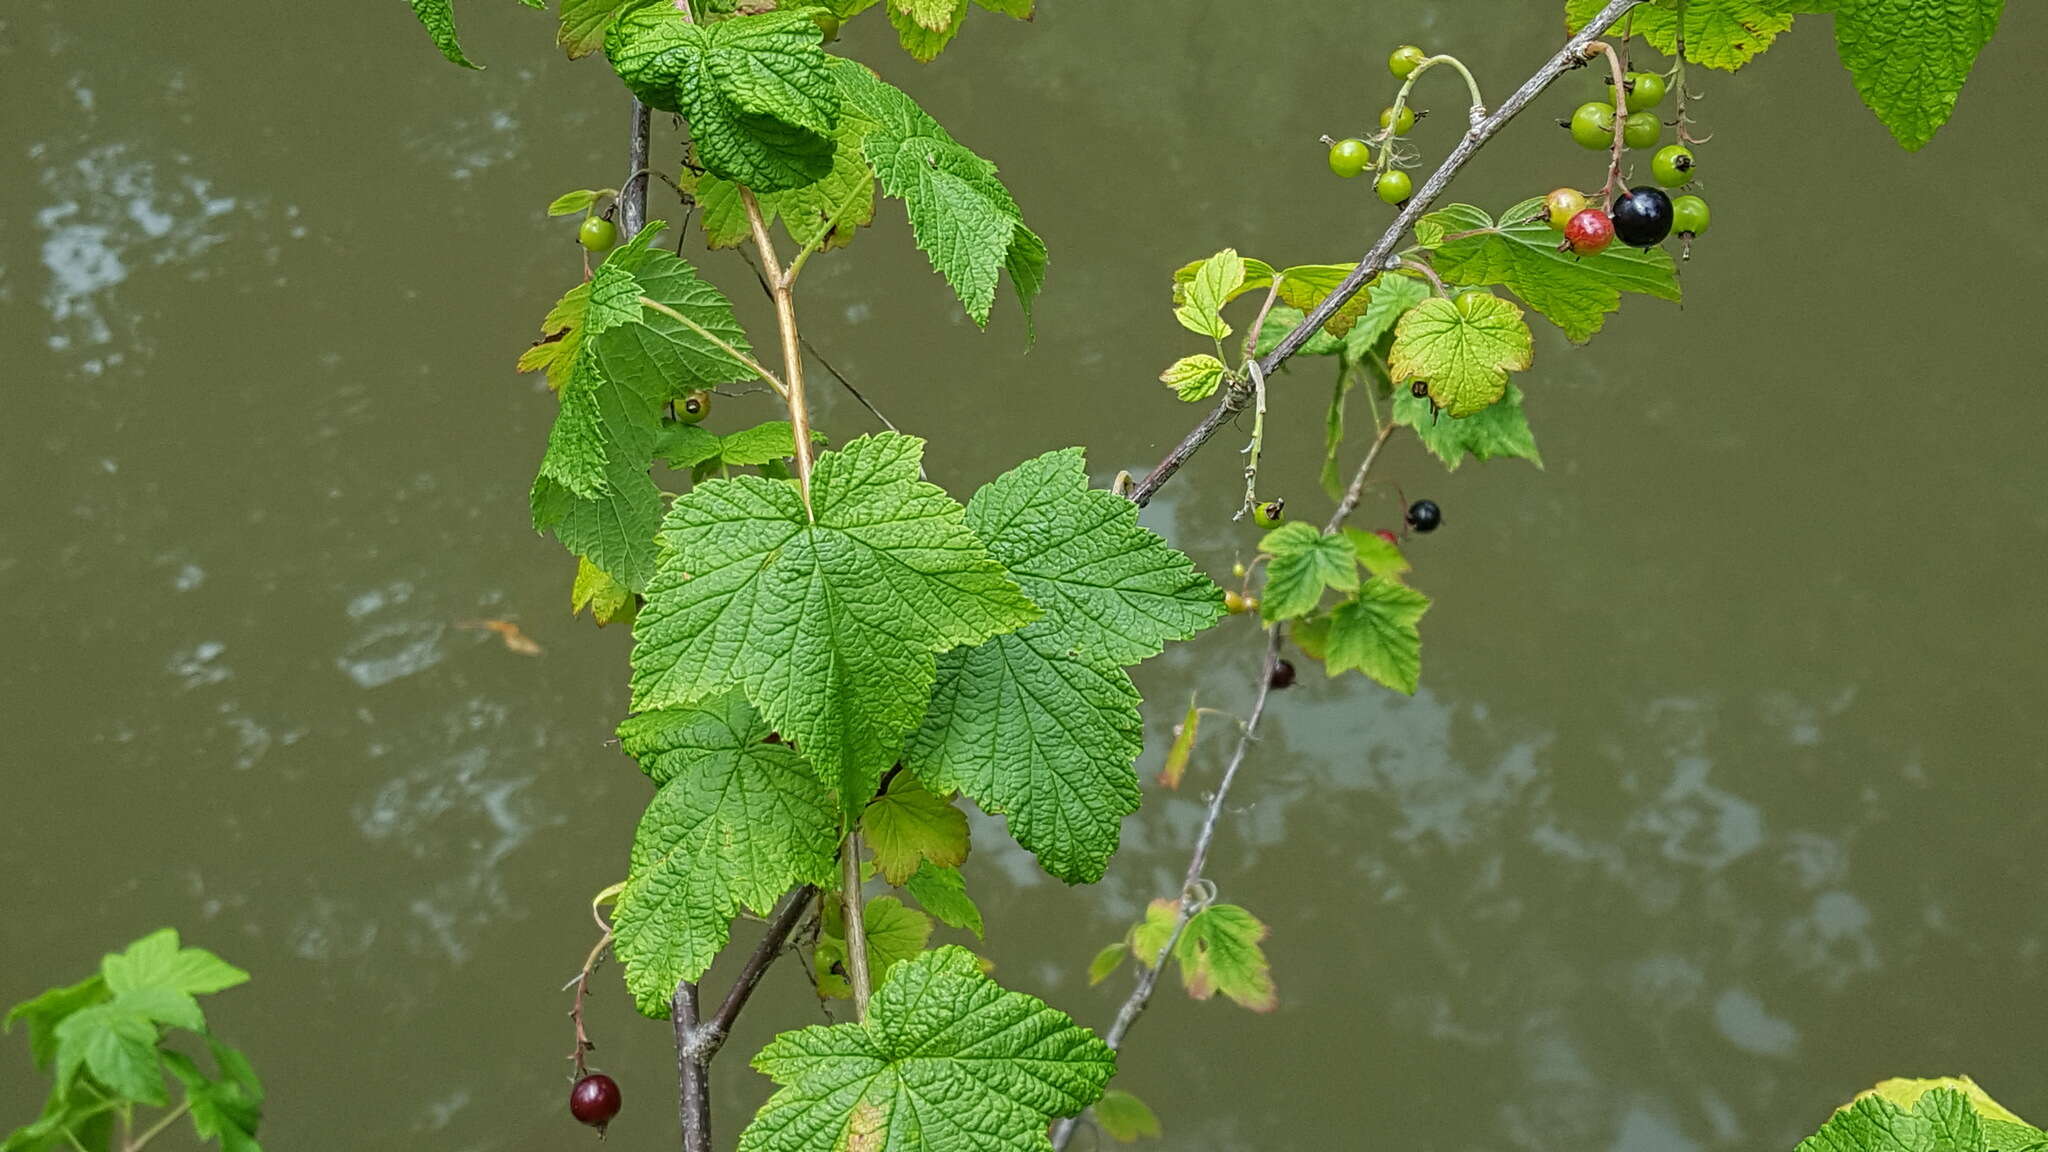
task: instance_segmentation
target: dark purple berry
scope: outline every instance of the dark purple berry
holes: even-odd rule
[[[1296,679],[1296,670],[1292,663],[1285,659],[1281,659],[1274,666],[1269,677],[1269,686],[1273,689],[1285,689],[1293,685]]]
[[[1671,200],[1663,190],[1648,185],[1632,189],[1618,200],[1611,213],[1615,234],[1623,243],[1632,247],[1647,249],[1660,243],[1671,234],[1673,223],[1673,210]]]
[[[1442,514],[1438,505],[1433,501],[1425,499],[1414,502],[1407,511],[1406,520],[1409,527],[1419,533],[1432,532],[1442,524]]]
[[[620,1091],[615,1081],[602,1073],[587,1075],[578,1080],[572,1089],[569,1106],[572,1114],[580,1123],[602,1129],[621,1111],[622,1100]]]
[[[1411,396],[1420,399],[1429,397],[1429,388],[1428,383],[1420,379],[1411,382]]]

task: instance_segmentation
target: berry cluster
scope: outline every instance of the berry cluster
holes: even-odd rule
[[[1669,86],[1664,75],[1632,71],[1626,76],[1619,106],[1611,100],[1583,103],[1562,125],[1587,150],[1608,151],[1615,146],[1616,117],[1620,116],[1623,147],[1640,151],[1655,149],[1650,165],[1653,182],[1612,194],[1612,203],[1595,207],[1583,193],[1570,187],[1555,189],[1545,199],[1546,219],[1563,237],[1559,250],[1582,256],[1597,255],[1617,239],[1627,246],[1649,249],[1676,232],[1687,242],[1706,231],[1711,217],[1706,202],[1696,194],[1669,195],[1664,189],[1682,189],[1693,182],[1698,164],[1687,139],[1683,115],[1670,122],[1679,129],[1679,142],[1662,145],[1664,123],[1655,110],[1664,100]]]
[[[1322,141],[1329,146],[1328,162],[1332,172],[1343,178],[1354,178],[1373,168],[1377,173],[1374,183],[1375,194],[1386,203],[1397,206],[1405,203],[1413,193],[1413,177],[1401,166],[1406,163],[1396,141],[1408,134],[1422,115],[1397,97],[1396,103],[1383,109],[1379,117],[1380,130],[1369,139],[1354,137],[1338,140],[1325,136]],[[1420,47],[1403,44],[1389,56],[1389,70],[1395,78],[1405,81],[1432,59]],[[1375,146],[1379,149],[1377,166],[1374,162]]]

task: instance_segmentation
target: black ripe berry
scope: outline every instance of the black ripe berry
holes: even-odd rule
[[[1426,381],[1418,380],[1411,382],[1411,396],[1419,399],[1429,397],[1429,387]]]
[[[1442,514],[1438,505],[1433,501],[1425,499],[1414,502],[1407,511],[1406,520],[1409,527],[1420,533],[1432,532],[1442,524]]]
[[[1296,671],[1294,665],[1286,659],[1281,659],[1273,667],[1269,677],[1269,686],[1273,689],[1285,689],[1293,685],[1296,679]]]
[[[588,1074],[577,1081],[572,1089],[569,1106],[573,1116],[583,1124],[603,1129],[621,1111],[622,1099],[617,1083],[605,1074]]]
[[[1646,249],[1661,243],[1672,231],[1673,214],[1671,201],[1663,190],[1649,186],[1641,186],[1631,190],[1616,203],[1611,214],[1617,238],[1629,246]]]

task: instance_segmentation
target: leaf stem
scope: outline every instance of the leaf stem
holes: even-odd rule
[[[1595,40],[1585,48],[1588,59],[1594,54],[1606,54],[1612,71],[1614,98],[1613,140],[1604,196],[1605,206],[1611,212],[1616,204],[1616,191],[1621,181],[1622,156],[1625,148],[1626,90],[1626,76],[1620,52],[1604,40]]]
[[[1268,377],[1305,345],[1317,330],[1383,268],[1399,243],[1479,149],[1563,74],[1585,64],[1589,47],[1601,33],[1643,0],[1612,0],[1489,115],[1472,127],[1432,176],[1424,182],[1352,272],[1259,362]],[[1128,494],[1132,501],[1142,506],[1252,400],[1251,389],[1242,385],[1226,390],[1215,408],[1190,430]]]
[[[173,1123],[188,1112],[193,1104],[189,1094],[178,1106],[167,1113],[133,1139],[123,1142],[123,1152],[136,1152],[147,1145]]]
[[[868,962],[859,860],[860,852],[860,837],[857,828],[849,831],[841,846],[841,892],[845,926],[846,961],[856,1018],[862,1020],[866,1019],[871,987],[871,976]]]
[[[659,301],[643,295],[637,301],[643,306],[654,310],[684,325],[745,365],[787,401],[789,392],[780,379],[758,361],[683,313]]]
[[[783,393],[791,418],[795,467],[799,491],[808,514],[812,514],[810,485],[813,460],[810,423],[804,387],[801,342],[794,307],[792,277],[786,276],[769,234],[756,197],[752,190],[742,185],[739,194],[747,215],[764,274],[769,281],[776,310],[783,354],[786,389]]]

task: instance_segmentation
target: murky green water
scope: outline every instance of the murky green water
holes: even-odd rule
[[[2048,1018],[2048,798],[2041,793],[2048,482],[2039,462],[2048,338],[2037,78],[2048,21],[2015,3],[1951,127],[1920,157],[1901,155],[1856,102],[1817,18],[1742,77],[1706,80],[1715,234],[1686,269],[1686,309],[1636,301],[1588,351],[1544,333],[1526,388],[1549,471],[1507,462],[1446,475],[1404,442],[1386,474],[1445,505],[1449,527],[1412,549],[1430,593],[1424,690],[1413,700],[1321,677],[1282,698],[1210,870],[1224,895],[1269,919],[1283,1006],[1270,1018],[1164,995],[1136,1031],[1122,1081],[1160,1109],[1174,1149],[1785,1148],[1849,1092],[1887,1074],[1971,1071],[2022,1114],[2048,1115],[2038,1042]],[[105,947],[167,922],[257,973],[211,1012],[255,1057],[273,1092],[272,1148],[534,1149],[585,1146],[563,1112],[566,980],[590,944],[589,894],[618,877],[646,783],[605,741],[624,708],[626,635],[565,617],[570,562],[526,528],[526,489],[552,407],[510,364],[578,263],[568,230],[538,214],[553,193],[620,177],[625,101],[600,65],[556,59],[543,15],[475,0],[461,10],[480,76],[439,64],[400,4],[75,7],[36,0],[0,12],[0,371],[5,377],[0,793],[6,1003],[86,969]],[[1455,3],[1257,5],[1048,1],[1034,27],[978,18],[940,64],[916,67],[858,25],[847,43],[997,161],[1055,260],[1031,350],[1012,311],[979,336],[910,244],[896,204],[852,251],[813,264],[803,307],[811,335],[898,422],[933,439],[933,476],[961,492],[1025,456],[1082,438],[1098,475],[1148,466],[1190,420],[1150,378],[1189,345],[1163,306],[1167,270],[1227,243],[1284,263],[1355,258],[1386,212],[1323,172],[1318,133],[1361,128],[1384,99],[1383,51],[1403,38],[1458,50],[1502,93],[1556,42],[1554,4]],[[1050,882],[984,822],[970,869],[1004,979],[1104,1025],[1124,982],[1088,989],[1082,966],[1178,874],[1201,797],[1150,795],[1107,881],[1084,891]],[[608,972],[593,1027],[628,1100],[615,1147],[673,1147],[672,1057],[665,1025],[636,1020]],[[1144,668],[1156,762],[1175,700],[1244,707],[1255,639],[1238,620]],[[1228,521],[1239,460],[1222,441],[1149,514],[1214,572],[1252,547]],[[1533,115],[1473,167],[1460,195],[1499,207],[1598,166]],[[818,1015],[795,965],[783,965],[729,1052]],[[1276,388],[1280,442],[1312,444],[1327,379],[1297,367]],[[728,1142],[768,1085],[731,1058],[716,1084]],[[38,1092],[12,1039],[0,1075],[0,1128],[32,1113]],[[1276,489],[1313,504],[1313,451],[1271,462]],[[461,621],[515,618],[546,652],[525,658]],[[827,386],[822,421],[843,436],[872,424]],[[1418,132],[1438,155],[1456,130],[1446,115]],[[723,255],[707,265],[736,290],[748,273]]]

